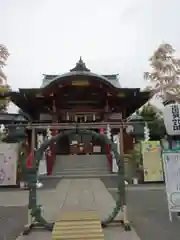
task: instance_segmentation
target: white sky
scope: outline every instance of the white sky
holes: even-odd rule
[[[148,70],[148,60],[155,48],[164,41],[173,45],[179,54],[180,52],[180,30],[179,26],[180,18],[180,1],[176,0],[127,0],[125,1],[115,0],[11,0],[0,0],[0,19],[1,25],[0,38],[0,42],[7,46],[11,55],[8,61],[8,65],[5,70],[8,77],[8,81],[13,89],[31,87],[39,87],[41,83],[43,73],[64,73],[74,66],[81,56],[89,68],[94,72],[102,74],[115,73],[120,73],[120,82],[122,87],[142,87],[146,85],[143,79],[143,72]]]

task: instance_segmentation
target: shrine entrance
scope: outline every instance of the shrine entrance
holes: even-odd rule
[[[31,161],[27,168],[27,179],[29,190],[29,221],[28,231],[38,223],[51,231],[53,226],[48,224],[41,214],[41,207],[37,205],[36,192],[37,174],[37,170],[44,151],[48,148],[47,155],[47,174],[51,176],[56,152],[55,146],[61,138],[66,139],[73,134],[88,136],[92,136],[97,139],[102,140],[108,147],[108,154],[111,158],[111,152],[113,152],[119,169],[118,186],[118,196],[116,205],[111,214],[106,219],[101,222],[103,227],[114,220],[120,210],[123,212],[123,221],[127,230],[130,228],[126,213],[126,205],[124,179],[123,142],[123,130],[128,121],[128,117],[148,101],[151,97],[151,92],[141,91],[137,88],[122,88],[119,83],[119,79],[118,74],[106,75],[99,75],[92,72],[86,66],[81,57],[75,67],[65,74],[55,75],[44,74],[43,82],[41,87],[34,89],[25,89],[21,88],[17,91],[11,91],[6,94],[4,92],[0,94],[1,99],[6,99],[11,101],[24,111],[28,117],[28,124],[24,125],[25,129],[32,133],[32,138],[28,139],[33,153],[36,146],[36,130],[43,132],[48,139],[40,147],[31,158]],[[92,146],[87,144],[81,147],[79,142],[76,147],[71,146],[71,152],[76,154],[82,152],[83,154],[88,152],[92,155]],[[111,129],[120,133],[121,150],[119,154],[114,144],[109,140],[112,136]],[[107,136],[90,130],[92,129],[100,131],[101,128],[105,129]],[[120,160],[120,154],[122,157]]]
[[[78,132],[75,131],[68,135],[65,134],[60,138],[56,141],[55,147],[56,145],[56,152],[54,158],[54,162],[52,170],[52,176],[62,176],[66,177],[75,176],[85,176],[87,173],[87,176],[100,175],[107,175],[112,172],[112,168],[108,158],[106,150],[107,148],[105,142],[98,138],[93,136],[92,134],[84,134],[78,130]]]
[[[58,140],[56,144],[56,147],[57,155],[69,154],[74,155],[101,154],[106,154],[106,148],[105,143],[98,139],[90,135],[85,135],[73,134],[70,136],[65,136]]]

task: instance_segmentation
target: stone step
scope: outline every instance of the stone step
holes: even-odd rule
[[[58,165],[56,162],[56,166],[60,167],[58,168],[67,169],[73,169],[78,168],[76,169],[81,168],[95,169],[99,168],[100,169],[107,169],[107,166],[101,165],[96,165],[84,164],[80,165],[73,163],[75,164],[68,164],[70,165],[66,164],[67,165],[59,163]]]
[[[63,172],[65,171],[59,172],[59,171],[54,174],[55,175],[81,175],[79,176],[84,175],[99,175],[97,176],[102,175],[108,175],[108,172],[107,171],[101,172],[103,171],[99,172],[94,172],[96,171],[92,172],[91,171],[87,172],[89,171],[75,172],[70,172],[72,171],[68,172]]]
[[[109,170],[107,159],[105,155],[79,155],[59,155],[56,157],[56,161],[53,170],[53,175],[79,175],[98,175],[103,173],[104,174],[108,174]]]
[[[91,168],[89,167],[78,167],[76,166],[72,168],[65,167],[59,166],[58,169],[56,165],[56,170],[59,170],[60,169],[64,171],[68,170],[69,171],[80,170],[80,171],[84,169],[85,170],[87,170],[96,171],[97,169],[102,170],[110,170],[108,168],[100,167]]]
[[[76,173],[78,174],[64,174],[63,172],[61,173],[57,173],[50,176],[46,176],[42,177],[42,179],[45,178],[53,179],[64,178],[75,178],[79,179],[84,178],[97,178],[106,177],[110,177],[111,175],[114,176],[114,173],[113,175],[109,173],[98,173],[80,174]]]
[[[70,171],[74,172],[81,171],[79,172],[84,171],[99,171],[97,172],[102,171],[107,171],[107,169],[105,168],[92,168],[86,167],[88,168],[67,168],[63,169],[63,168],[58,169],[58,170],[66,172],[66,171]]]

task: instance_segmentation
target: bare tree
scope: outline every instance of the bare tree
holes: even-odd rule
[[[9,54],[8,50],[4,45],[0,44],[0,85],[7,85],[7,78],[3,71],[3,69],[6,65],[7,60],[9,56]]]
[[[5,45],[1,44],[0,45],[0,92],[3,93],[4,93],[10,90],[10,86],[7,83],[7,78],[3,70],[3,69],[6,65],[7,60],[9,56],[9,54],[8,50]],[[7,107],[9,103],[9,99],[0,99],[0,111],[6,111],[7,109]]]
[[[158,48],[153,54],[153,56],[149,59],[152,70],[151,72],[146,72],[144,73],[144,77],[147,81],[148,79],[149,84],[148,88],[152,89],[152,93],[159,97],[164,101],[169,100],[176,100],[180,101],[180,59],[175,57],[175,51],[171,45],[169,44],[161,44]]]

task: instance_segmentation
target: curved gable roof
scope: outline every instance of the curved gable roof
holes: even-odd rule
[[[66,80],[75,76],[82,76],[94,79],[94,80],[99,81],[110,86],[111,87],[116,88],[120,88],[120,85],[117,76],[118,76],[117,74],[109,75],[99,75],[91,72],[86,66],[80,57],[79,63],[78,61],[76,64],[76,66],[67,73],[60,75],[44,75],[44,78],[43,83],[41,86],[42,88],[46,88],[51,86],[58,82],[60,83],[61,82],[66,81]]]
[[[70,72],[60,75],[58,75],[50,79],[47,78],[44,82],[41,87],[44,88],[50,87],[51,86],[58,82],[59,83],[65,81],[69,78],[76,76],[82,76],[91,78],[106,84],[110,86],[110,87],[119,88],[120,88],[120,86],[119,82],[115,80],[111,80],[104,76],[99,75],[91,72],[85,72],[77,71],[75,72]]]

